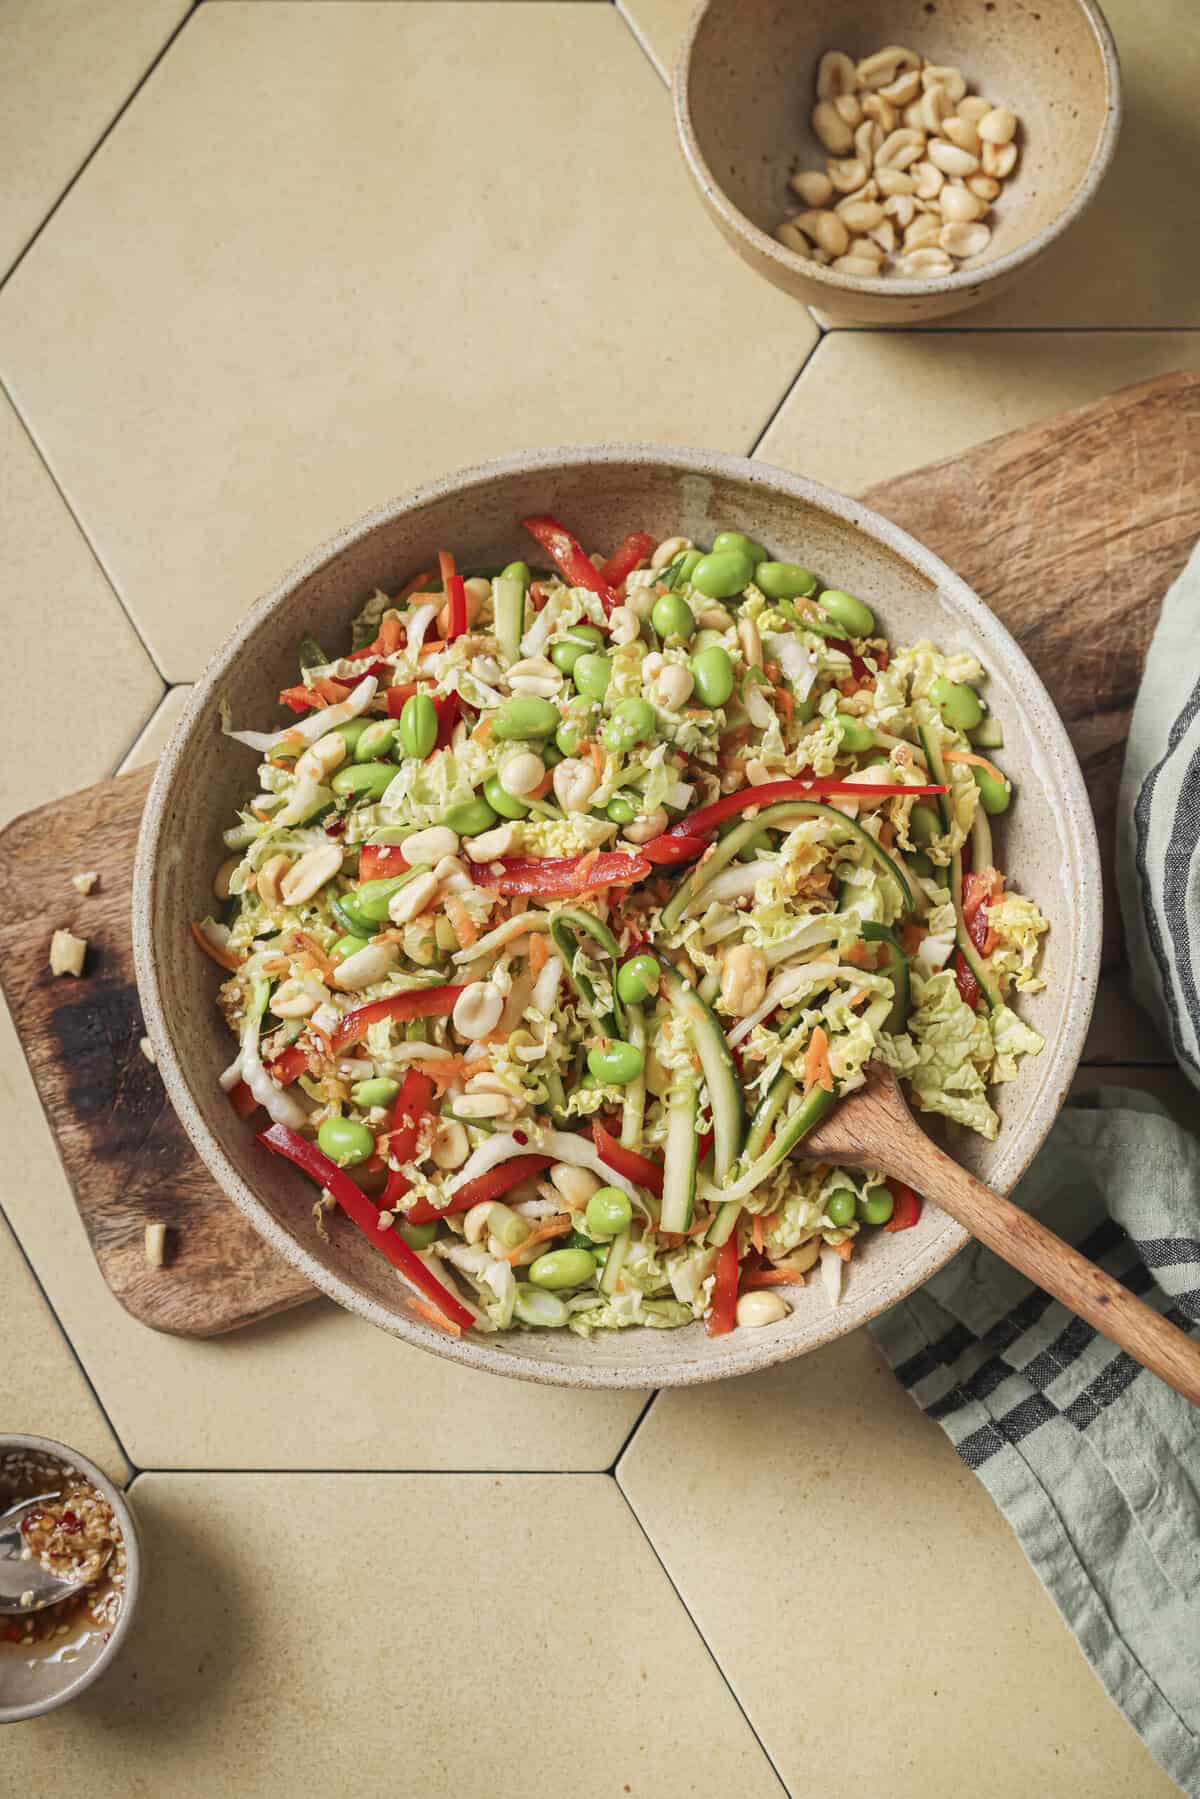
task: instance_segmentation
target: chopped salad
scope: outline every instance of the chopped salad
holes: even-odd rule
[[[281,729],[226,733],[259,755],[258,787],[224,837],[229,854],[214,880],[220,914],[192,924],[196,942],[226,973],[218,1001],[240,1048],[221,1083],[241,1116],[268,1115],[260,1140],[316,1181],[315,1230],[340,1208],[394,1265],[428,1320],[447,1330],[675,1328],[702,1319],[711,1335],[786,1317],[786,1291],[817,1265],[833,1302],[864,1229],[905,1230],[918,1221],[920,1198],[882,1174],[793,1161],[791,1152],[879,1057],[907,1082],[914,1105],[995,1138],[999,1123],[988,1094],[1043,1044],[1009,1002],[1036,988],[1044,917],[998,871],[990,820],[1010,806],[1013,788],[993,759],[1003,732],[978,692],[985,672],[970,652],[889,645],[868,605],[731,529],[705,548],[635,532],[607,559],[589,555],[555,518],[523,521],[548,564],[460,573],[449,552],[393,596],[374,594],[339,655],[305,637]]]

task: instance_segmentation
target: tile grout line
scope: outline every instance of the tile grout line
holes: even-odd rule
[[[164,704],[172,689],[171,684],[165,683],[149,713],[137,727],[132,737],[116,757],[110,770],[110,777],[115,777],[120,771],[122,764],[132,752],[139,740],[151,724]]]
[[[0,1207],[0,1228],[6,1230],[13,1242],[70,1355],[78,1369],[130,1472],[124,1487],[127,1491],[141,1470],[130,1454],[77,1348],[35,1268],[31,1259],[7,1214]]]
[[[61,501],[93,561],[153,669],[166,688],[187,683],[173,682],[162,667],[153,649],[130,610],[122,593],[100,554],[98,549],[67,494],[14,394],[0,376],[0,393],[10,404],[41,466]]]
[[[1124,336],[1139,335],[1200,335],[1200,325],[1172,324],[1139,325],[1135,324],[994,325],[945,326],[941,327],[912,325],[889,327],[877,325],[847,323],[821,326],[823,333],[830,335],[870,335],[883,338],[904,338],[914,336],[941,338],[959,338],[967,336],[1094,335]]]
[[[606,1471],[615,1477],[617,1467],[642,1425],[661,1390],[656,1389],[651,1393],[640,1410],[631,1427],[608,1466]]]
[[[628,29],[635,42],[645,55],[655,73],[663,83],[670,95],[672,88],[671,73],[661,65],[648,39],[642,32],[627,10],[623,0],[611,0],[618,14]]]
[[[804,372],[813,361],[828,335],[824,328],[818,325],[818,337],[796,370],[783,393],[771,411],[746,453],[749,459],[755,457],[764,439],[778,418],[794,392]]]
[[[141,75],[55,201],[53,205],[21,249],[11,266],[0,280],[0,294],[19,269],[63,204],[170,49],[198,7],[200,0],[192,0],[184,14]]]
[[[614,1474],[612,1478],[617,1490],[706,1652],[765,1760],[778,1781],[781,1791],[790,1798],[790,1791],[779,1768],[750,1717],[738,1694],[685,1598],[627,1493],[621,1485],[619,1478]]]

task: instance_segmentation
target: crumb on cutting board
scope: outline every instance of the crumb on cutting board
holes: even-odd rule
[[[49,965],[52,973],[57,976],[68,974],[78,976],[82,974],[88,946],[87,940],[75,936],[69,929],[60,928],[55,930],[52,936],[49,953]]]
[[[152,1221],[146,1223],[144,1233],[144,1250],[146,1262],[153,1267],[163,1267],[165,1260],[167,1226],[163,1222]]]
[[[152,1043],[148,1036],[144,1035],[139,1039],[139,1049],[147,1061],[153,1065],[157,1064],[157,1057]]]
[[[99,882],[99,874],[96,870],[75,873],[71,877],[71,884],[79,894],[88,896],[97,886]]]

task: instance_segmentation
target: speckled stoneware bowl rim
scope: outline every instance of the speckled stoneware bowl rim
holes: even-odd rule
[[[80,1471],[109,1502],[120,1529],[126,1554],[126,1581],[118,1616],[108,1641],[96,1659],[69,1682],[27,1704],[12,1707],[0,1703],[0,1725],[38,1717],[73,1701],[109,1668],[122,1647],[131,1624],[139,1595],[141,1572],[140,1544],[134,1516],[123,1493],[87,1456],[56,1440],[20,1433],[0,1433],[0,1454],[13,1449],[26,1449],[48,1455]]]
[[[1008,1154],[995,1177],[1009,1189],[1022,1174],[1050,1130],[1080,1058],[1093,1006],[1100,960],[1102,906],[1098,846],[1086,788],[1070,740],[1046,689],[1011,634],[970,587],[918,541],[863,503],[763,462],[712,452],[634,443],[552,448],[513,455],[443,477],[373,511],[304,558],[274,589],[254,604],[224,642],[195,688],[160,761],[145,809],[135,860],[132,926],[136,973],[147,1027],[169,1097],[189,1138],[218,1184],[275,1249],[324,1293],[352,1312],[402,1339],[465,1366],[541,1383],[588,1388],[639,1388],[695,1385],[759,1370],[832,1342],[896,1303],[942,1268],[969,1241],[966,1231],[951,1219],[923,1250],[859,1300],[849,1294],[807,1341],[731,1332],[724,1352],[693,1363],[656,1365],[649,1331],[645,1361],[616,1366],[517,1357],[503,1351],[503,1337],[450,1336],[417,1320],[398,1317],[321,1264],[269,1213],[199,1114],[162,1001],[151,925],[160,858],[171,852],[163,834],[172,785],[198,723],[209,710],[230,670],[271,613],[300,585],[373,532],[409,513],[446,499],[469,503],[471,493],[509,475],[543,474],[549,488],[558,472],[606,465],[648,468],[756,485],[834,516],[915,568],[962,617],[1008,676],[1025,720],[1035,725],[1057,774],[1061,829],[1072,845],[1080,873],[1071,964],[1061,990],[1063,1027],[1057,1058],[1021,1126],[1010,1135],[1022,1152]]]
[[[835,292],[902,299],[973,291],[1020,267],[1039,256],[1091,203],[1111,163],[1119,134],[1123,109],[1118,53],[1110,27],[1095,0],[1074,0],[1095,34],[1105,71],[1106,116],[1084,179],[1056,219],[1024,243],[991,262],[973,265],[948,276],[919,280],[888,276],[870,279],[842,274],[796,254],[757,226],[733,204],[715,178],[701,150],[692,120],[690,85],[691,62],[699,34],[709,10],[723,0],[703,0],[691,20],[676,61],[673,82],[675,125],[690,173],[705,198],[735,235],[791,276],[802,277]]]

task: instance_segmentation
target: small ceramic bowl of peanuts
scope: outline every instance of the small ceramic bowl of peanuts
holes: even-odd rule
[[[811,0],[803,9],[778,6],[775,0],[707,0],[692,22],[675,71],[676,124],[689,169],[714,223],[748,263],[772,282],[835,320],[899,325],[966,309],[1002,290],[1036,261],[1091,201],[1113,156],[1121,112],[1118,63],[1109,28],[1094,0],[1040,0],[1036,9],[990,0]]]

